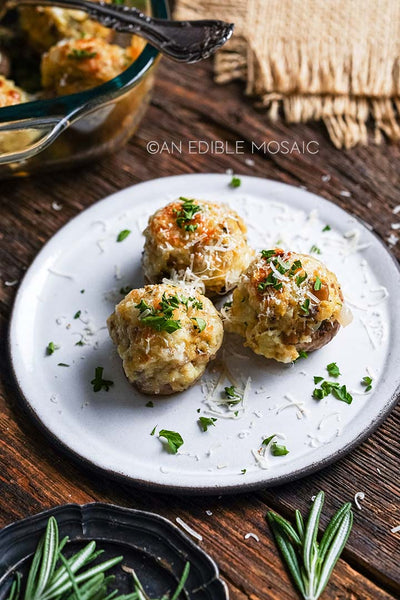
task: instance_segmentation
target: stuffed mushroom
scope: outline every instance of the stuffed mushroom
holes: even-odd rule
[[[242,272],[246,269],[255,254],[248,245],[246,236],[247,230],[243,221],[237,213],[226,205],[182,197],[157,211],[151,218],[144,233],[146,239],[144,248],[143,267],[147,282],[159,282],[175,273],[182,273],[188,269],[201,280],[207,295],[211,296],[224,293],[234,288]]]
[[[223,326],[220,316],[210,300],[197,292],[190,293],[183,287],[166,284],[148,285],[140,289],[134,289],[116,306],[115,311],[107,321],[110,335],[123,362],[123,368],[128,380],[142,392],[148,394],[165,395],[183,391],[195,383],[203,373],[209,361],[213,359],[221,345],[223,337]]]
[[[92,38],[83,38],[78,40],[65,40],[60,42],[43,55],[41,64],[42,84],[48,95],[62,95],[74,93],[89,89],[106,82],[120,74],[132,61],[131,49],[125,49],[100,39]]]
[[[97,21],[91,20],[85,12],[77,10],[72,10],[55,7],[36,7],[24,6],[19,8],[20,25],[27,37],[29,45],[39,53],[45,52],[51,47],[63,39],[78,39],[86,37],[94,37],[109,40],[112,35],[112,30],[101,25]]]
[[[245,340],[245,345],[264,357],[287,363],[297,359],[301,351],[311,351],[320,348],[331,340],[337,333],[341,325],[346,325],[349,320],[349,314],[344,306],[342,290],[335,275],[318,260],[310,256],[276,248],[271,250],[262,250],[242,276],[236,289],[233,294],[232,305],[224,311],[226,330],[240,334]]]
[[[23,90],[17,86],[14,82],[1,75],[0,76],[0,107],[10,106],[26,102],[29,100],[28,94]]]

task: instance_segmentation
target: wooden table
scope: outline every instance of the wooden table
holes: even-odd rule
[[[217,560],[233,600],[289,600],[297,598],[279,559],[265,520],[266,511],[273,508],[289,518],[296,506],[305,512],[312,495],[322,488],[327,494],[326,511],[328,515],[359,491],[366,493],[361,511],[356,509],[353,533],[323,597],[334,600],[388,600],[400,596],[399,535],[391,533],[391,528],[400,524],[398,473],[400,453],[399,445],[400,411],[394,411],[374,434],[356,450],[333,466],[295,483],[251,494],[226,497],[175,497],[145,492],[107,480],[86,470],[55,449],[21,411],[9,368],[6,344],[7,326],[16,287],[4,286],[5,281],[20,280],[36,254],[47,240],[74,215],[110,193],[140,181],[166,175],[196,172],[224,172],[228,167],[239,173],[268,177],[308,189],[329,199],[369,222],[384,240],[393,232],[390,224],[400,220],[391,212],[399,202],[400,145],[371,146],[350,151],[338,151],[331,145],[322,126],[272,124],[243,97],[240,85],[217,86],[213,82],[210,62],[194,66],[178,66],[165,61],[160,68],[153,102],[134,140],[118,154],[93,165],[75,170],[0,183],[2,208],[1,259],[1,365],[3,374],[0,420],[1,427],[0,526],[55,505],[70,502],[84,503],[96,500],[155,511],[173,520],[179,516],[203,535],[202,547]],[[237,140],[244,140],[244,154],[147,154],[146,143],[151,142],[189,140],[226,140],[231,150]],[[280,153],[267,155],[250,153],[251,141],[259,145],[265,140],[308,142],[314,139],[320,145],[318,154]],[[254,532],[261,540],[244,539],[246,532]],[[51,207],[54,200],[62,205],[62,210],[56,211]],[[392,250],[400,257],[400,244]]]

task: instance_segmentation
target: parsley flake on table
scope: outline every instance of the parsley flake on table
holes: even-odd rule
[[[49,342],[46,348],[46,353],[47,355],[51,355],[57,350],[61,347],[57,345],[53,342]]]
[[[216,418],[200,417],[198,420],[198,422],[203,432],[206,432],[210,426],[215,426],[215,422],[218,420]]]
[[[163,438],[167,441],[167,445],[173,454],[176,454],[179,448],[183,445],[184,441],[179,433],[169,430],[164,430],[164,429],[159,432],[158,438]]]
[[[322,230],[322,232],[330,231],[331,230],[331,226],[327,224]]]
[[[319,247],[315,245],[312,245],[310,249],[310,253],[319,254],[321,254],[321,251]]]
[[[189,232],[194,232],[198,228],[198,224],[194,223],[190,223],[194,217],[197,213],[202,211],[202,208],[194,203],[194,199],[188,199],[183,197],[179,197],[182,202],[181,209],[182,210],[174,209],[176,216],[176,222],[179,228],[184,229]]]
[[[339,368],[335,362],[331,362],[333,363],[328,364],[326,368],[330,376],[335,377],[337,377],[341,375]]]
[[[103,367],[96,367],[95,370],[95,376],[91,383],[93,386],[93,390],[94,392],[98,392],[104,389],[104,390],[108,392],[110,388],[114,383],[113,381],[109,380],[103,379],[103,371],[104,371]]]
[[[320,400],[331,394],[337,399],[346,403],[350,405],[353,399],[351,395],[347,390],[346,385],[342,385],[338,382],[322,381],[320,388],[315,388],[312,395],[314,399]],[[314,382],[316,382],[316,379],[320,380],[320,378],[314,377]]]
[[[364,376],[361,382],[361,383],[364,387],[365,385],[365,392],[369,392],[372,388],[372,383],[373,379],[369,376]]]
[[[245,468],[241,469],[241,474],[244,474],[242,475],[246,474],[247,470],[248,469]]]
[[[64,367],[70,367],[70,365],[65,363],[60,362],[57,366]]]
[[[81,315],[81,310],[78,310],[75,314],[73,318],[76,319],[78,319]]]
[[[116,241],[118,242],[122,242],[123,241],[130,235],[131,231],[131,230],[126,229],[121,231],[120,232],[117,237]]]
[[[152,401],[148,401],[145,406],[148,407],[149,407],[153,408],[154,406],[154,402]]]
[[[316,385],[322,381],[323,381],[324,378],[320,376],[314,376],[314,384]]]
[[[233,188],[237,188],[241,186],[241,180],[239,177],[235,176],[233,176],[229,185]]]
[[[150,436],[154,436],[157,428],[157,424],[152,430],[150,434]]]

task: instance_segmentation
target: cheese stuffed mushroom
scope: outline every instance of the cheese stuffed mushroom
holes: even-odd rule
[[[201,282],[207,295],[211,296],[224,293],[234,288],[242,272],[246,269],[253,257],[254,253],[247,244],[246,227],[240,216],[226,205],[180,197],[180,199],[171,203],[157,211],[149,220],[148,226],[144,232],[145,240],[143,259],[143,267],[147,282],[159,282],[175,273],[182,273],[189,269]]]
[[[116,306],[115,311],[108,319],[109,333],[123,362],[123,368],[128,380],[142,392],[148,394],[165,395],[183,391],[195,383],[204,372],[209,361],[213,359],[221,345],[223,337],[223,326],[220,316],[210,300],[197,292],[189,292],[184,288],[167,284],[148,285],[140,289],[134,289]]]
[[[232,305],[225,312],[225,330],[237,333],[245,339],[245,345],[264,357],[287,363],[296,360],[302,351],[317,350],[329,342],[337,333],[341,325],[346,325],[349,321],[349,314],[343,303],[343,296],[340,285],[334,273],[318,260],[308,255],[287,251],[278,248],[260,252],[241,278],[237,287],[233,294]]]

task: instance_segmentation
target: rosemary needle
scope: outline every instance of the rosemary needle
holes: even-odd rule
[[[295,526],[285,519],[271,511],[266,514],[277,545],[289,571],[294,583],[305,600],[318,600],[325,588],[351,532],[353,520],[353,514],[351,510],[351,503],[344,504],[332,518],[320,541],[317,541],[319,522],[324,500],[324,494],[321,490],[315,498],[305,524],[300,511],[296,510],[295,515]]]

